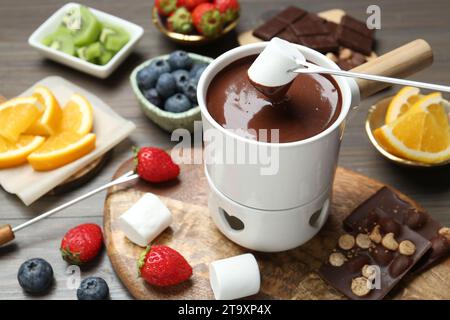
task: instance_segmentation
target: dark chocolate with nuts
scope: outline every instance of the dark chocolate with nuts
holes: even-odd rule
[[[446,256],[450,255],[450,228],[445,227],[440,223],[432,218],[428,213],[399,198],[391,188],[383,187],[375,194],[364,202],[349,216],[344,221],[344,227],[348,230],[353,230],[358,224],[360,217],[376,209],[381,210],[386,213],[399,223],[404,224],[424,237],[431,242],[431,248],[416,266],[414,266],[413,271],[418,272],[426,269]]]
[[[362,214],[356,210],[351,214],[353,229],[339,237],[336,249],[330,255],[328,261],[320,267],[319,272],[322,278],[339,291],[351,299],[359,299],[378,300],[384,298],[390,291],[420,259],[429,249],[431,245],[429,241],[405,225],[397,222],[388,214],[376,208],[375,210]]]
[[[253,31],[253,35],[263,40],[267,41],[276,36],[290,42],[306,46],[323,53],[333,53],[338,55],[339,57],[334,60],[342,69],[348,70],[367,62],[365,55],[370,55],[371,53],[374,41],[374,31],[367,28],[366,24],[347,15],[343,17],[340,24],[325,20],[317,15],[296,7],[290,6],[276,15]],[[342,50],[352,53],[344,58],[340,57]]]

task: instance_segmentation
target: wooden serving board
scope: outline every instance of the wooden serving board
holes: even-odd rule
[[[141,181],[135,181],[110,188],[106,196],[104,212],[104,233],[108,255],[117,274],[133,296],[138,299],[214,299],[209,283],[208,264],[213,261],[251,251],[234,244],[220,233],[211,220],[207,206],[208,188],[202,165],[181,165],[181,174],[177,181],[160,185],[151,185]],[[313,239],[301,247],[281,253],[262,253],[254,252],[259,264],[262,277],[261,290],[259,294],[249,298],[268,299],[345,299],[345,297],[329,286],[319,277],[317,270],[335,246],[338,237],[342,232],[342,221],[355,207],[382,187],[382,183],[346,169],[339,167],[335,178],[331,213],[324,227]],[[154,243],[168,245],[182,253],[193,267],[193,276],[191,280],[178,286],[163,289],[150,286],[137,276],[136,262],[142,248],[132,244],[117,227],[116,219],[136,202],[146,191],[158,194],[171,211],[174,219],[172,225],[157,238]],[[392,299],[450,299],[450,258],[435,267],[419,275],[405,277],[388,297]],[[117,177],[134,168],[133,161],[129,160],[118,169],[113,177]],[[399,193],[402,198],[413,203],[411,199]]]
[[[74,174],[62,183],[49,192],[48,194],[53,195],[63,194],[81,186],[88,182],[96,176],[101,170],[112,156],[113,150],[110,151],[101,156]],[[8,100],[0,94],[0,104]]]
[[[346,15],[345,11],[341,9],[333,9],[317,13],[323,19],[339,24],[342,18],[342,17]],[[240,45],[244,45],[253,43],[264,42],[259,38],[253,36],[253,30],[249,30],[244,32],[243,32],[238,35],[238,41]],[[376,53],[372,52],[371,56],[367,56],[367,60],[369,61],[377,57]]]

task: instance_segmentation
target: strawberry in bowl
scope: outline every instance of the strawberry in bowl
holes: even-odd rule
[[[156,0],[153,9],[153,22],[158,29],[169,38],[177,42],[184,44],[197,44],[206,43],[219,38],[235,28],[240,14],[240,5],[238,0]]]

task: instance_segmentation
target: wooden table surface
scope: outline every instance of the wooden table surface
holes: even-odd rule
[[[8,223],[16,225],[108,181],[119,164],[129,157],[132,145],[153,145],[168,149],[171,145],[170,136],[143,116],[127,79],[132,69],[141,62],[158,55],[168,53],[179,47],[165,39],[151,24],[150,13],[153,0],[130,0],[126,1],[104,0],[80,1],[85,4],[139,24],[146,30],[143,39],[134,52],[108,80],[100,80],[45,59],[27,45],[27,40],[30,34],[50,15],[66,2],[56,0],[0,0],[0,93],[11,98],[45,76],[58,75],[90,90],[99,96],[121,115],[135,122],[137,129],[130,138],[117,146],[112,159],[98,177],[83,187],[61,196],[46,196],[27,208],[14,196],[0,191],[0,224]],[[361,0],[357,1],[343,0],[319,1],[242,0],[242,17],[236,32],[245,31],[259,24],[273,13],[290,4],[298,4],[308,10],[316,12],[334,8],[341,8],[357,18],[364,19],[367,6],[376,2],[381,8],[382,28],[377,34],[377,52],[381,54],[416,38],[423,38],[431,44],[435,55],[434,65],[412,78],[417,80],[450,84],[450,20],[448,16],[450,5],[449,0],[413,0],[381,1]],[[450,226],[450,167],[423,171],[401,168],[386,161],[372,148],[364,132],[364,121],[368,107],[375,101],[394,92],[394,90],[383,92],[362,102],[359,109],[350,114],[340,157],[340,165],[392,185],[419,202],[435,217]],[[66,263],[61,259],[58,248],[62,237],[69,228],[81,223],[90,222],[102,224],[104,193],[100,193],[25,231],[18,233],[16,242],[0,249],[0,299],[22,299],[31,297],[23,293],[16,279],[18,267],[26,258],[43,257],[53,265],[56,280],[54,287],[47,296],[31,298],[76,299],[76,291],[67,287]],[[131,297],[115,275],[107,256],[104,252],[101,258],[92,265],[82,268],[82,276],[98,275],[106,279],[110,287],[112,299],[127,299]],[[231,34],[211,47],[187,48],[193,51],[214,57],[225,51],[237,46],[236,33]]]

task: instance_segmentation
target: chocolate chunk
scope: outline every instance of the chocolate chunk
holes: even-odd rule
[[[385,234],[388,233],[392,233],[396,236],[398,236],[400,233],[400,228],[401,230],[400,224],[396,222],[393,218],[387,217],[379,220],[379,222],[378,222],[381,228],[381,232]]]
[[[354,31],[366,37],[373,38],[375,29],[369,29],[365,23],[354,18],[348,15],[345,15],[341,20],[341,25]]]
[[[338,44],[335,38],[329,35],[316,35],[312,36],[303,36],[299,37],[299,43],[303,45],[323,53],[330,52],[336,52],[338,48]]]
[[[365,265],[370,264],[370,259],[368,256],[364,255],[360,255],[356,257],[355,257],[348,261],[346,265],[347,269],[351,272],[356,272],[362,270],[362,269],[364,266]]]
[[[375,261],[382,266],[386,266],[387,265],[391,262],[394,257],[394,252],[387,249],[381,246],[377,246],[372,252],[372,255]]]
[[[398,255],[392,262],[389,267],[389,273],[392,277],[396,278],[400,276],[402,274],[410,267],[413,262],[412,258],[409,257],[404,255]]]
[[[443,236],[439,235],[438,235],[431,239],[431,252],[430,257],[433,258],[439,257],[445,255],[449,252],[450,248],[450,241]]]
[[[325,27],[328,33],[333,35],[337,32],[338,24],[335,23],[330,21],[325,21]]]
[[[351,59],[351,62],[355,67],[365,63],[367,60],[365,56],[357,52],[353,52]]]
[[[415,230],[419,229],[425,224],[427,219],[426,215],[419,211],[415,209],[411,209],[405,218],[405,224],[409,226],[411,229]]]
[[[278,14],[277,13],[276,18],[286,23],[290,24],[301,18],[307,14],[308,13],[304,10],[293,6],[290,6],[284,10]]]
[[[309,14],[292,24],[292,28],[294,32],[298,37],[302,36],[323,35],[329,33],[328,29],[324,20],[317,16],[313,14]]]
[[[365,37],[358,33],[348,28],[339,25],[337,32],[337,39],[340,45],[344,46],[367,55],[371,55],[373,44],[373,39]]]
[[[275,17],[274,17],[253,31],[253,35],[263,40],[268,41],[273,37],[279,33],[289,25],[285,22],[281,21]]]
[[[289,25],[288,27],[278,34],[276,36],[292,43],[299,43],[298,39],[294,32],[293,31]]]
[[[339,59],[337,63],[339,67],[343,70],[347,71],[352,69],[357,66],[355,65],[350,61],[352,60],[345,60]]]

